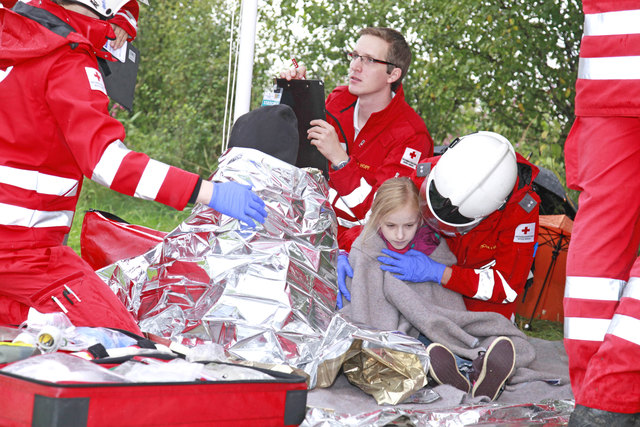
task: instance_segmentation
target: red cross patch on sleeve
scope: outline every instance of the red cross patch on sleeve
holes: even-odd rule
[[[516,227],[514,238],[514,242],[519,243],[525,243],[534,242],[535,227],[535,223],[524,223],[526,224],[521,224]]]
[[[400,163],[413,169],[416,169],[418,163],[421,155],[421,152],[411,148],[407,146],[400,162]]]
[[[106,90],[103,78],[101,73],[97,69],[90,67],[85,67],[85,69],[90,87],[93,90],[98,90],[102,92],[106,95]]]

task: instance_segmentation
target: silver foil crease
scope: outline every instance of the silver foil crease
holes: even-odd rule
[[[265,224],[251,228],[204,205],[196,205],[186,220],[166,236],[163,242],[143,255],[119,261],[98,271],[138,320],[142,330],[190,347],[209,341],[223,345],[231,358],[264,364],[287,365],[308,373],[311,387],[315,385],[319,353],[333,358],[339,356],[321,348],[326,340],[325,334],[333,317],[337,291],[336,264],[337,256],[336,219],[328,199],[329,188],[320,171],[295,167],[253,149],[235,147],[226,151],[219,159],[219,167],[210,179],[218,182],[233,181],[249,185],[265,201],[268,214]],[[326,344],[342,349],[332,341]]]
[[[507,405],[495,404],[487,404],[426,411],[403,409],[396,407],[388,407],[375,411],[356,414],[340,414],[329,410],[318,408],[309,408],[301,427],[328,427],[339,426],[356,427],[397,426],[431,426],[450,427],[483,425],[488,426],[530,426],[534,425],[557,426],[566,425],[574,408],[574,401],[555,400],[536,403]]]

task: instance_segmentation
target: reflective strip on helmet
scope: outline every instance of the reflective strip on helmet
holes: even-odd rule
[[[640,33],[640,27],[637,22],[640,22],[640,10],[628,10],[624,11],[618,11],[590,14],[585,14],[584,29],[584,36],[603,36],[610,35],[633,34]]]
[[[150,159],[146,166],[135,191],[135,197],[154,201],[169,171],[169,166],[161,162],[151,159]]]
[[[71,227],[74,211],[40,211],[12,205],[0,203],[0,224],[4,225],[28,227],[31,228],[57,227]]]
[[[585,299],[607,301],[618,301],[625,284],[625,282],[621,280],[606,278],[589,277],[567,276],[565,284],[565,298]]]
[[[620,56],[618,57],[579,58],[578,78],[590,80],[633,80],[640,79],[640,56]]]
[[[592,341],[603,341],[611,322],[611,319],[584,318],[574,317],[565,317],[564,322],[564,335],[565,339]]]
[[[95,167],[92,175],[91,180],[107,187],[110,187],[116,175],[125,156],[131,151],[120,140],[116,140],[107,147],[99,161]]]
[[[631,342],[637,345],[640,345],[640,320],[629,316],[616,314],[611,321],[607,333]]]
[[[66,178],[43,173],[33,170],[27,170],[6,166],[0,166],[0,183],[6,184],[27,190],[34,191],[40,194],[68,197],[72,197],[77,194],[78,186],[78,180],[71,178]]]

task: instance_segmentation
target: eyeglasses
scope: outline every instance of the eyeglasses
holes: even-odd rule
[[[362,63],[368,66],[376,63],[388,65],[398,68],[396,65],[390,62],[377,59],[364,55],[360,55],[355,52],[347,52],[347,56],[351,62],[359,59]]]

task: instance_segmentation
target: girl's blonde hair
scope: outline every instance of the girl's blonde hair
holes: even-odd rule
[[[377,190],[371,208],[369,217],[363,229],[363,237],[366,237],[378,231],[385,217],[398,208],[407,205],[412,204],[416,209],[418,213],[420,224],[421,225],[423,221],[419,191],[413,182],[407,176],[387,179]]]

